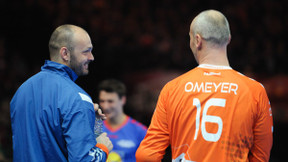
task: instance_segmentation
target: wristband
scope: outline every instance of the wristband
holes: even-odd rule
[[[105,152],[108,158],[109,151],[107,147],[103,144],[96,143],[98,144],[94,145],[99,148]]]

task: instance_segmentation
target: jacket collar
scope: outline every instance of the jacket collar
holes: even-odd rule
[[[69,78],[75,82],[78,77],[78,76],[72,69],[65,65],[55,62],[49,60],[45,60],[45,63],[41,68],[42,71],[53,71],[59,74]]]

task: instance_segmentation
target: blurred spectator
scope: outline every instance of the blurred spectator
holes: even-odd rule
[[[144,138],[147,131],[147,127],[142,124],[126,114],[124,111],[124,106],[127,100],[127,92],[125,84],[119,80],[113,79],[108,79],[100,82],[100,84],[98,85],[96,94],[99,105],[101,107],[107,118],[108,119],[104,121],[103,132],[106,132],[108,137],[110,138],[113,145],[113,149],[109,154],[107,161],[124,161],[122,162],[136,161],[135,156],[136,151],[141,142]]]

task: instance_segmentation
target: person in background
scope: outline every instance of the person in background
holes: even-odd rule
[[[22,162],[34,162],[45,161],[49,162],[80,161],[106,161],[106,158],[113,145],[105,132],[96,138],[94,132],[95,111],[98,111],[98,105],[93,103],[90,96],[74,82],[80,76],[88,74],[88,66],[90,62],[94,60],[91,41],[89,35],[83,28],[73,25],[61,25],[52,34],[49,43],[50,60],[46,60],[40,72],[30,78],[20,86],[10,102],[10,110],[13,138],[13,161]]]
[[[147,129],[144,125],[129,116],[125,114],[123,109],[127,99],[126,96],[126,88],[124,84],[118,80],[114,79],[108,79],[102,81],[98,86],[97,90],[98,98],[99,105],[102,109],[107,118],[104,122],[103,132],[107,132],[108,136],[111,140],[114,147],[108,157],[108,161],[114,161],[131,162],[135,161],[135,153],[140,143],[143,139],[146,133]]]
[[[227,47],[231,38],[229,26],[227,19],[221,12],[214,10],[205,10],[196,16],[192,22],[190,28],[190,47],[199,66],[167,83],[163,88],[159,96],[152,120],[145,137],[141,143],[136,153],[136,158],[138,162],[147,161],[161,161],[165,152],[167,146],[171,145],[172,158],[174,162],[187,161],[211,161],[215,162],[238,161],[269,161],[270,153],[273,141],[273,124],[272,113],[270,103],[264,88],[260,83],[241,74],[230,67],[227,55]]]

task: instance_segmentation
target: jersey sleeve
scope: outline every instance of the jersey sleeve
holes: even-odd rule
[[[74,102],[70,111],[65,113],[62,124],[63,134],[66,142],[68,153],[68,161],[86,161],[84,162],[91,161],[101,161],[106,162],[106,153],[101,148],[97,147],[96,143],[96,139],[93,131],[95,116],[94,108],[93,107],[93,103],[81,100],[78,100]]]
[[[166,86],[165,86],[160,93],[156,108],[152,117],[152,120],[150,125],[147,131],[147,133],[136,152],[136,160],[140,162],[141,161],[161,161],[162,158],[165,153],[165,151],[169,144],[169,134],[167,120],[167,114],[165,105],[166,95],[167,95]]]
[[[251,149],[249,156],[249,161],[253,162],[254,161],[269,161],[270,153],[272,147],[273,139],[273,126],[272,111],[268,97],[264,88],[261,87],[262,89],[259,96],[258,101],[258,115],[256,118],[256,122],[253,129],[254,135],[254,143]]]

